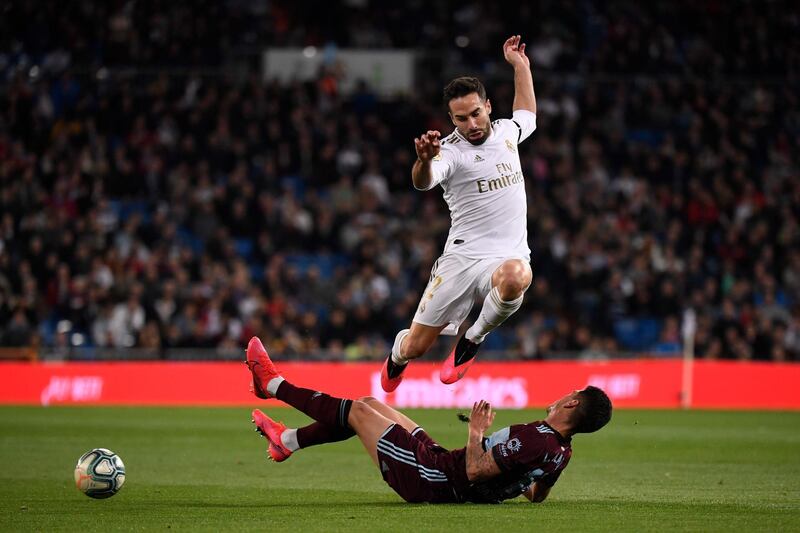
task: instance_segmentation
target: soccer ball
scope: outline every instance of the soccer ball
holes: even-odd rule
[[[111,497],[119,491],[124,483],[126,474],[124,465],[120,457],[110,450],[103,448],[96,448],[84,454],[78,459],[74,472],[74,477],[77,488],[89,497],[101,499]]]

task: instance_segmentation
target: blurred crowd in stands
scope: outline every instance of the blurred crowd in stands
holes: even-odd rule
[[[171,349],[207,348],[237,352],[256,333],[280,356],[382,360],[396,331],[408,325],[450,222],[440,191],[416,192],[410,182],[414,137],[426,129],[452,130],[440,103],[440,89],[451,75],[470,73],[485,79],[496,117],[509,116],[514,89],[499,46],[510,32],[528,40],[538,101],[538,130],[520,149],[529,201],[529,234],[535,280],[520,311],[487,338],[487,349],[514,358],[545,358],[568,354],[595,359],[629,353],[680,354],[686,309],[695,313],[697,357],[800,361],[800,8],[791,2],[545,2],[515,5],[490,2],[229,2],[143,2],[10,4],[0,22],[0,346],[38,345],[58,349],[137,348],[157,356]],[[339,92],[335,68],[313,82],[263,83],[255,66],[239,79],[225,75],[225,67],[265,46],[324,45],[332,41],[341,47],[418,48],[418,92],[384,99],[363,83],[352,95]],[[133,74],[118,75],[121,67],[137,67]]]

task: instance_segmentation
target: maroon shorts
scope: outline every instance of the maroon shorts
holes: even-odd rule
[[[461,501],[453,487],[454,474],[457,467],[450,452],[440,446],[419,427],[411,433],[398,424],[394,424],[386,430],[377,443],[377,453],[380,470],[385,481],[407,502],[452,503]]]

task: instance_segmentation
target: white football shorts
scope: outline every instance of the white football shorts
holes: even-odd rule
[[[473,259],[453,254],[444,254],[437,259],[432,268],[429,282],[423,294],[413,321],[428,326],[435,327],[446,325],[440,335],[457,335],[460,325],[468,316],[476,301],[482,302],[492,287],[491,280],[494,271],[507,260],[516,259],[528,262],[525,258],[518,257]]]

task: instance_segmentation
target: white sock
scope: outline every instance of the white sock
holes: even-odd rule
[[[278,376],[271,379],[267,385],[267,392],[274,397],[280,384],[284,381],[284,377]]]
[[[291,428],[287,428],[281,435],[281,441],[284,446],[288,449],[293,452],[301,448],[300,447],[297,438],[297,429]]]
[[[505,321],[510,316],[520,308],[524,298],[524,294],[511,301],[505,301],[501,299],[498,288],[494,287],[487,295],[485,299],[479,316],[475,323],[469,328],[465,334],[466,338],[475,343],[481,343],[485,339],[486,335]]]
[[[402,366],[408,363],[408,359],[402,356],[400,352],[401,345],[403,340],[409,333],[411,329],[404,329],[399,332],[396,336],[392,349],[391,354],[392,361],[396,364]]]

